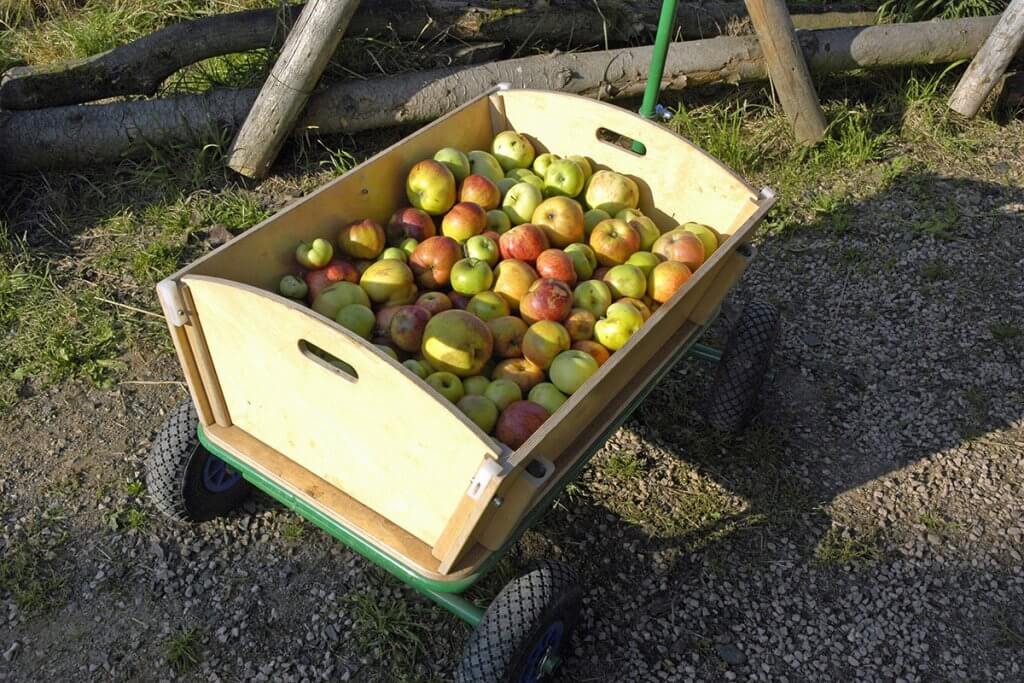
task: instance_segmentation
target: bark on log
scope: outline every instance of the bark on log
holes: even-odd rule
[[[951,109],[968,118],[974,117],[992,90],[1004,74],[1011,60],[1024,42],[1024,0],[1013,0],[1003,14],[999,22],[967,69],[949,100],[948,105]]]
[[[13,67],[0,80],[0,109],[17,110],[74,104],[127,95],[153,95],[164,81],[181,68],[210,57],[280,46],[304,5],[286,5],[279,9],[260,9],[215,16],[175,24],[113,50],[78,60],[53,65]],[[608,43],[621,46],[650,35],[656,26],[660,0],[602,0],[600,13],[593,3],[576,0],[514,0],[476,5],[473,0],[378,0],[357,12],[348,28],[348,35],[379,35],[396,33],[400,38],[411,40],[448,35],[464,40],[501,41],[516,45],[534,41],[556,44],[604,44],[606,20]],[[678,35],[688,39],[719,35],[730,22],[747,16],[742,2],[703,5],[681,3],[677,15]],[[875,24],[875,14],[855,4],[797,7],[794,12],[809,12],[793,19],[798,28],[825,28],[820,22],[829,22],[832,27]]]
[[[544,55],[477,66],[445,69],[334,85],[311,98],[299,127],[315,127],[322,133],[348,132],[430,121],[504,80],[518,87],[553,89],[607,99],[640,94],[644,88],[652,47],[599,52]],[[151,146],[194,145],[222,139],[222,130],[236,130],[255,98],[256,90],[228,91],[171,99],[53,108],[27,112],[0,112],[0,172],[19,172],[51,167],[72,167],[115,161],[127,155],[145,155]],[[804,32],[798,33],[804,57],[814,74],[884,66],[945,63],[973,57],[995,25],[998,17],[979,18]],[[711,83],[765,80],[766,69],[756,37],[727,37],[672,45],[666,63],[662,89],[675,90]]]

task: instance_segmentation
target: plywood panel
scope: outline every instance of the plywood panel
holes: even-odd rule
[[[471,479],[484,458],[498,457],[497,445],[448,403],[437,399],[424,382],[376,349],[309,309],[272,294],[215,278],[188,276],[183,280],[192,294],[232,423],[433,546],[463,497]],[[299,345],[304,339],[354,367],[357,380],[303,352]]]

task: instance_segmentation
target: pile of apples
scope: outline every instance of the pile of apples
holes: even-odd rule
[[[606,362],[720,245],[716,231],[692,222],[665,231],[638,210],[639,190],[633,179],[607,169],[593,172],[589,160],[580,156],[537,155],[530,140],[512,130],[496,135],[490,152],[445,148],[412,167],[405,184],[410,207],[398,209],[385,227],[368,218],[342,226],[334,243],[322,238],[298,245],[296,256],[304,271],[283,277],[278,290],[287,297],[306,301],[317,311],[371,342],[420,377],[483,429],[511,448],[517,448]]]

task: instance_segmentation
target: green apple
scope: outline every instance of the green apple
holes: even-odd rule
[[[419,243],[415,238],[410,237],[403,240],[399,246],[400,249],[405,253],[407,257],[410,257],[415,250]]]
[[[501,317],[510,315],[510,308],[508,302],[499,293],[488,290],[473,295],[466,307],[467,311],[475,315],[485,322]]]
[[[574,243],[567,246],[564,250],[571,258],[579,281],[589,280],[597,266],[596,256],[593,251],[588,245],[581,243]]]
[[[508,190],[502,202],[502,209],[508,216],[513,226],[529,223],[535,210],[543,200],[541,190],[527,182],[520,182]]]
[[[614,217],[621,220],[629,221],[634,218],[643,216],[643,213],[639,209],[633,208],[625,208],[615,214]]]
[[[340,325],[365,339],[369,339],[374,327],[375,321],[375,316],[372,310],[368,307],[361,304],[350,304],[340,309],[335,319]]]
[[[600,208],[613,215],[625,208],[637,208],[639,201],[639,189],[635,181],[628,177],[608,170],[604,170],[594,173],[587,185],[585,195],[585,202],[588,209]]]
[[[313,269],[318,269],[327,265],[333,257],[334,251],[331,242],[322,238],[317,238],[310,242],[301,242],[296,249],[295,255],[299,264],[306,268]]]
[[[405,367],[422,379],[426,379],[431,374],[431,370],[424,362],[410,358],[402,363]]]
[[[543,153],[536,156],[532,165],[532,169],[539,177],[543,178],[549,165],[553,162],[560,159],[558,155],[551,153]]]
[[[462,182],[471,172],[469,159],[462,151],[452,147],[445,147],[438,151],[433,158],[437,161],[447,166],[454,176],[457,182]]]
[[[515,179],[518,182],[526,182],[537,187],[537,189],[543,191],[544,183],[543,179],[527,169],[513,169],[506,174],[507,178]]]
[[[510,189],[521,181],[516,180],[517,179],[504,177],[495,182],[501,193],[503,199],[508,191]]]
[[[606,312],[606,317],[596,323],[594,334],[596,340],[610,350],[616,351],[622,348],[633,334],[643,325],[643,314],[629,303],[617,302],[609,306]]]
[[[528,395],[528,400],[538,404],[553,414],[567,400],[567,396],[560,391],[555,385],[549,382],[544,382],[534,386],[530,391]]]
[[[606,283],[596,280],[587,280],[577,285],[573,293],[574,307],[581,308],[588,310],[598,318],[602,317],[613,301],[611,291]]]
[[[432,159],[421,161],[414,165],[407,176],[406,185],[407,198],[413,207],[422,210],[431,215],[439,215],[445,213],[456,203],[456,181],[452,172],[443,164]]]
[[[592,209],[584,212],[584,220],[585,236],[588,238],[596,225],[606,219],[611,218],[610,214],[602,209]]]
[[[651,272],[663,259],[654,254],[649,251],[640,251],[633,254],[627,259],[626,264],[636,266],[644,273],[645,277],[649,277]]]
[[[628,220],[628,224],[636,230],[640,237],[640,249],[644,251],[650,251],[654,243],[660,238],[662,234],[660,230],[650,217],[642,216],[636,216]]]
[[[286,297],[294,299],[305,299],[308,293],[308,285],[304,279],[293,275],[286,275],[280,280],[278,289],[280,294]]]
[[[568,350],[559,354],[552,363],[549,373],[552,384],[564,393],[570,395],[576,391],[593,375],[598,371],[599,365],[592,355],[580,350]]]
[[[408,254],[402,249],[398,247],[389,247],[382,251],[377,260],[393,259],[405,262],[408,260]]]
[[[483,395],[492,400],[500,410],[504,410],[508,405],[517,401],[522,400],[522,391],[518,384],[508,379],[501,378],[491,381]]]
[[[642,270],[636,265],[623,264],[612,267],[605,275],[603,279],[608,285],[614,299],[618,299],[623,297],[642,298],[646,291],[647,278]]]
[[[398,355],[394,348],[386,344],[375,344],[373,345],[386,355],[397,362],[399,359]]]
[[[445,398],[453,403],[457,403],[464,395],[464,388],[461,379],[452,373],[443,371],[428,375],[425,381],[436,390]]]
[[[584,173],[577,162],[567,159],[561,159],[551,163],[548,167],[544,177],[543,193],[545,197],[558,196],[577,197],[584,187]]]
[[[509,130],[499,133],[492,142],[491,152],[501,165],[502,169],[506,171],[513,168],[529,168],[535,157],[535,151],[531,142],[525,137],[514,131]]]
[[[317,295],[312,304],[312,308],[317,312],[329,318],[334,319],[342,308],[351,304],[360,304],[370,308],[370,300],[365,291],[358,285],[345,281],[340,281],[327,286]]]
[[[681,225],[683,231],[692,233],[700,239],[705,249],[705,260],[709,259],[712,254],[717,250],[720,242],[720,238],[717,232],[705,225],[693,222],[689,222]]]
[[[594,173],[590,162],[586,157],[579,155],[569,155],[568,159],[577,162],[584,173],[584,188]]]
[[[473,258],[484,261],[491,267],[495,266],[500,259],[500,252],[498,246],[493,240],[486,236],[482,235],[476,235],[469,238],[465,244],[465,252],[467,257]],[[498,211],[503,215],[505,213]]]
[[[497,184],[499,180],[504,179],[504,171],[496,158],[488,152],[479,150],[469,151],[468,157],[472,174],[482,175],[488,178]]]
[[[361,275],[359,285],[374,303],[389,305],[398,305],[411,303],[416,299],[417,293],[413,272],[405,262],[392,259],[373,262]]]
[[[450,282],[453,290],[461,294],[472,296],[489,289],[493,283],[493,271],[486,261],[474,258],[465,258],[458,261],[453,265],[450,275]]]
[[[463,387],[466,395],[484,395],[485,392],[491,381],[487,376],[481,375],[476,375],[463,380]]]
[[[486,433],[490,433],[494,428],[499,415],[498,407],[488,398],[482,395],[476,394],[472,395],[466,395],[457,402],[458,407],[463,413]]]
[[[487,212],[487,230],[495,232],[499,234],[506,232],[512,228],[512,224],[508,215],[501,209],[494,209]]]

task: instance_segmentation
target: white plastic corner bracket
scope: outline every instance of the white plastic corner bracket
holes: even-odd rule
[[[495,90],[500,91],[507,91],[512,89],[512,83],[507,81],[503,81],[495,84]]]
[[[503,470],[502,466],[498,461],[487,458],[481,464],[471,481],[466,494],[473,500],[479,500],[493,479],[501,474]]]
[[[181,327],[188,323],[188,314],[177,282],[170,279],[165,279],[157,284],[157,293],[166,316],[169,323],[176,327]]]
[[[776,196],[775,192],[769,187],[762,187],[759,193],[761,199],[771,199]]]

